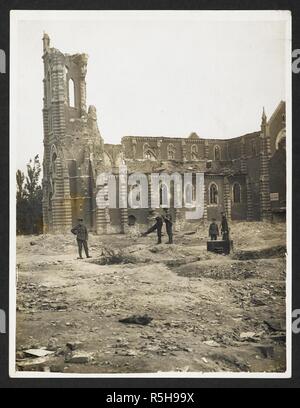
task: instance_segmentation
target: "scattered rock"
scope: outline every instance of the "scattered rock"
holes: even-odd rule
[[[256,297],[252,297],[251,302],[253,305],[259,307],[266,306],[266,302]]]
[[[66,357],[66,363],[77,364],[85,364],[91,362],[93,358],[91,354],[83,352],[76,352],[78,353],[74,353],[71,355]]]
[[[134,315],[127,318],[121,319],[118,321],[125,324],[132,324],[143,325],[147,325],[151,323],[153,319],[146,314],[146,315],[141,316],[139,315]]]
[[[54,338],[51,338],[49,341],[47,348],[47,350],[56,352],[57,351],[59,347],[58,343],[58,339]]]
[[[256,337],[256,333],[254,332],[243,332],[245,333],[241,333],[240,336],[241,339],[254,339],[252,338]]]
[[[189,264],[198,262],[200,259],[200,257],[196,257],[190,256],[192,257],[185,257],[182,259],[178,259],[168,260],[164,263],[169,267],[178,267]]]
[[[273,319],[275,320],[269,320],[265,321],[265,322],[270,329],[274,331],[285,331],[286,329],[286,325],[284,321],[282,320],[277,320]]]
[[[274,347],[271,345],[256,345],[256,349],[262,354],[264,358],[274,358]]]
[[[133,350],[130,350],[126,351],[124,355],[129,356],[136,357],[138,355],[137,351]]]
[[[205,341],[202,343],[210,347],[219,348],[220,346],[221,345],[213,340],[208,340],[210,341]]]
[[[72,351],[78,350],[83,344],[83,343],[79,341],[75,341],[73,342],[69,342],[66,344],[67,348],[71,350]]]
[[[54,352],[52,351],[47,350],[43,349],[32,349],[24,351],[25,354],[31,357],[34,357],[39,358],[49,356],[54,354]]]
[[[286,335],[284,334],[277,334],[279,335],[274,335],[270,337],[271,340],[275,342],[281,343],[285,343],[286,341]]]
[[[51,358],[52,357],[49,356],[45,357],[30,359],[19,361],[16,364],[17,366],[20,371],[43,371],[45,367],[48,367],[51,362]]]
[[[16,354],[16,360],[24,360],[26,357],[25,353],[21,351],[18,351]]]

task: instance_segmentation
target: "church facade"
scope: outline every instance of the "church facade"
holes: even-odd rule
[[[142,230],[152,222],[153,216],[159,210],[150,208],[151,186],[150,177],[151,173],[168,174],[203,173],[205,182],[204,191],[204,214],[202,220],[192,221],[199,222],[214,218],[219,219],[222,211],[226,212],[229,219],[235,221],[259,221],[284,219],[286,204],[286,113],[285,102],[281,101],[269,121],[264,111],[262,116],[260,129],[256,132],[227,140],[201,138],[195,132],[186,137],[178,138],[131,136],[124,136],[120,145],[105,144],[98,127],[96,107],[87,107],[86,98],[86,78],[88,58],[86,54],[69,55],[51,47],[49,35],[45,34],[43,39],[44,83],[44,102],[43,111],[44,133],[43,186],[43,210],[44,232],[59,233],[68,232],[79,217],[83,219],[90,230],[98,234],[115,233],[125,233],[133,226]],[[149,178],[149,208],[132,209],[128,208],[102,208],[97,205],[96,198],[99,187],[108,190],[107,180],[101,186],[97,185],[97,177],[101,174],[111,172],[118,181],[120,165],[128,167],[128,173],[141,172]],[[184,218],[184,209],[170,208],[173,218],[178,229],[186,222]]]

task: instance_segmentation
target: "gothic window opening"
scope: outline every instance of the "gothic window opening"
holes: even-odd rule
[[[240,204],[241,202],[241,185],[239,183],[235,183],[233,186],[233,200],[234,204]]]
[[[136,184],[129,186],[129,191],[128,189],[130,207],[134,209],[142,208],[142,197],[141,192],[142,186],[139,180],[138,182],[137,180]]]
[[[171,145],[168,145],[168,160],[175,160],[175,156],[176,152],[175,146],[173,144],[169,144]]]
[[[56,179],[57,165],[56,161],[57,159],[57,155],[55,151],[52,156],[51,176],[51,180],[52,194],[54,196],[56,192]]]
[[[131,215],[128,217],[128,225],[131,226],[135,226],[137,221],[135,216]]]
[[[209,191],[209,204],[212,205],[217,205],[218,203],[218,188],[216,184],[214,183],[213,182],[210,186]]]
[[[221,150],[219,146],[215,146],[214,151],[214,155],[215,161],[220,161],[221,159]]]
[[[186,197],[185,198],[185,202],[187,207],[192,206],[193,202],[193,185],[189,183],[189,184],[186,185],[185,190]]]
[[[69,102],[69,106],[74,108],[75,106],[75,83],[73,79],[71,77],[68,82],[68,88]]]
[[[146,151],[144,155],[145,159],[153,161],[157,160],[156,159],[152,152],[150,151]]]
[[[160,183],[160,207],[163,208],[168,208],[169,206],[169,192],[168,187],[166,184],[162,183]]]
[[[144,145],[144,159],[154,161],[158,160],[157,159],[157,158],[153,151],[148,143],[147,143],[145,144]]]
[[[192,160],[197,160],[198,158],[198,149],[197,145],[193,145],[191,148],[191,154]]]

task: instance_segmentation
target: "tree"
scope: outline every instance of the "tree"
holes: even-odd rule
[[[17,233],[22,234],[36,234],[42,232],[42,188],[40,183],[41,167],[38,154],[34,159],[29,161],[27,168],[27,177],[19,169],[16,174],[17,190]]]
[[[26,195],[24,187],[24,183],[25,177],[23,172],[19,170],[18,169],[16,174],[17,190],[17,223],[17,233],[19,234],[23,233],[26,229],[26,222],[27,224],[26,218],[27,208]]]

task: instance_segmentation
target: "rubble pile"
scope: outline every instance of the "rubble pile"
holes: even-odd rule
[[[17,349],[16,362],[18,370],[69,373],[134,373],[170,371],[175,372],[275,372],[284,372],[286,367],[285,293],[286,289],[285,226],[281,224],[249,223],[232,223],[231,235],[235,242],[235,251],[230,257],[206,252],[207,231],[202,226],[175,234],[175,245],[156,245],[156,235],[141,239],[138,234],[126,237],[116,235],[99,237],[90,234],[89,243],[92,259],[77,260],[77,246],[73,236],[18,237],[17,275]]]

